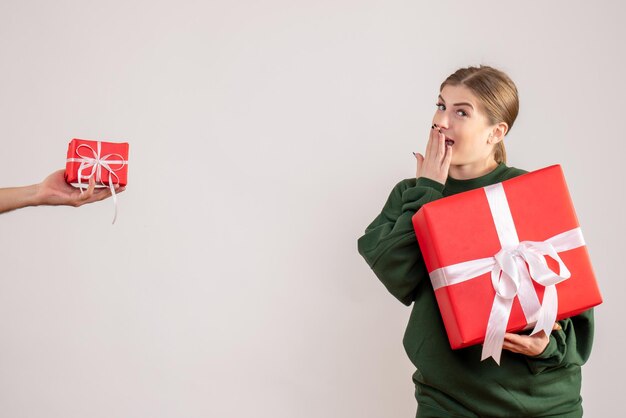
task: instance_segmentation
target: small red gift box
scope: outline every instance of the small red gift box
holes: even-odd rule
[[[128,156],[129,144],[77,139],[75,138],[69,143],[67,155],[65,176],[66,182],[79,187],[87,187],[90,176],[95,175],[96,185],[101,187],[119,184],[121,186],[127,185]]]
[[[535,326],[533,333],[543,330],[550,334],[554,321],[576,315],[601,303],[602,299],[561,167],[554,165],[492,185],[454,195],[425,204],[413,217],[413,225],[433,287],[452,350],[483,342],[483,360],[491,356],[499,363],[504,333],[518,331]]]

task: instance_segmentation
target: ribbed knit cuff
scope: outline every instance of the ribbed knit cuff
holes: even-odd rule
[[[530,356],[531,359],[545,359],[549,358],[554,355],[556,351],[557,345],[556,338],[551,335],[549,339],[549,341],[545,348],[543,352],[535,356]]]
[[[563,330],[553,330],[550,336],[549,342],[543,352],[536,356],[526,356],[527,363],[530,369],[533,374],[538,374],[549,368],[558,366],[563,360],[566,349],[566,337]]]
[[[417,212],[422,205],[429,202],[439,199],[443,197],[442,192],[444,185],[433,180],[421,177],[416,179],[416,185],[408,188],[402,192],[402,212],[406,211]]]

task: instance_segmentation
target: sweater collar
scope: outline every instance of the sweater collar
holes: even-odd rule
[[[466,191],[485,186],[498,182],[501,174],[505,172],[508,168],[504,162],[500,162],[491,172],[475,178],[469,179],[455,179],[449,176],[446,181],[444,194],[448,195]]]

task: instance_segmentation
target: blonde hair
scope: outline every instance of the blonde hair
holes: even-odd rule
[[[519,101],[517,88],[513,82],[503,71],[484,65],[477,67],[460,68],[448,77],[440,86],[440,93],[446,85],[462,85],[466,87],[478,98],[481,109],[485,114],[490,125],[494,125],[500,122],[505,122],[508,126],[508,130],[505,135],[510,131],[519,112]],[[494,146],[494,160],[499,163],[506,163],[506,152],[503,139]]]

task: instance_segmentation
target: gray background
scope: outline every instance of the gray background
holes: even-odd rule
[[[597,331],[593,355],[583,370],[583,393],[586,416],[617,417],[626,366],[616,360],[625,343],[623,285],[624,186],[621,177],[624,152],[624,6],[619,2],[383,1],[56,1],[0,1],[0,187],[31,184],[64,165],[67,142],[73,137],[130,142],[129,188],[120,197],[119,222],[111,226],[112,201],[81,208],[29,208],[0,216],[0,417],[414,417],[412,367],[400,343],[410,310],[390,296],[357,253],[356,239],[378,213],[395,182],[415,175],[414,151],[424,151],[440,82],[460,66],[489,64],[508,72],[520,90],[521,112],[506,142],[510,165],[531,170],[559,162],[563,166],[605,301],[596,311]]]

